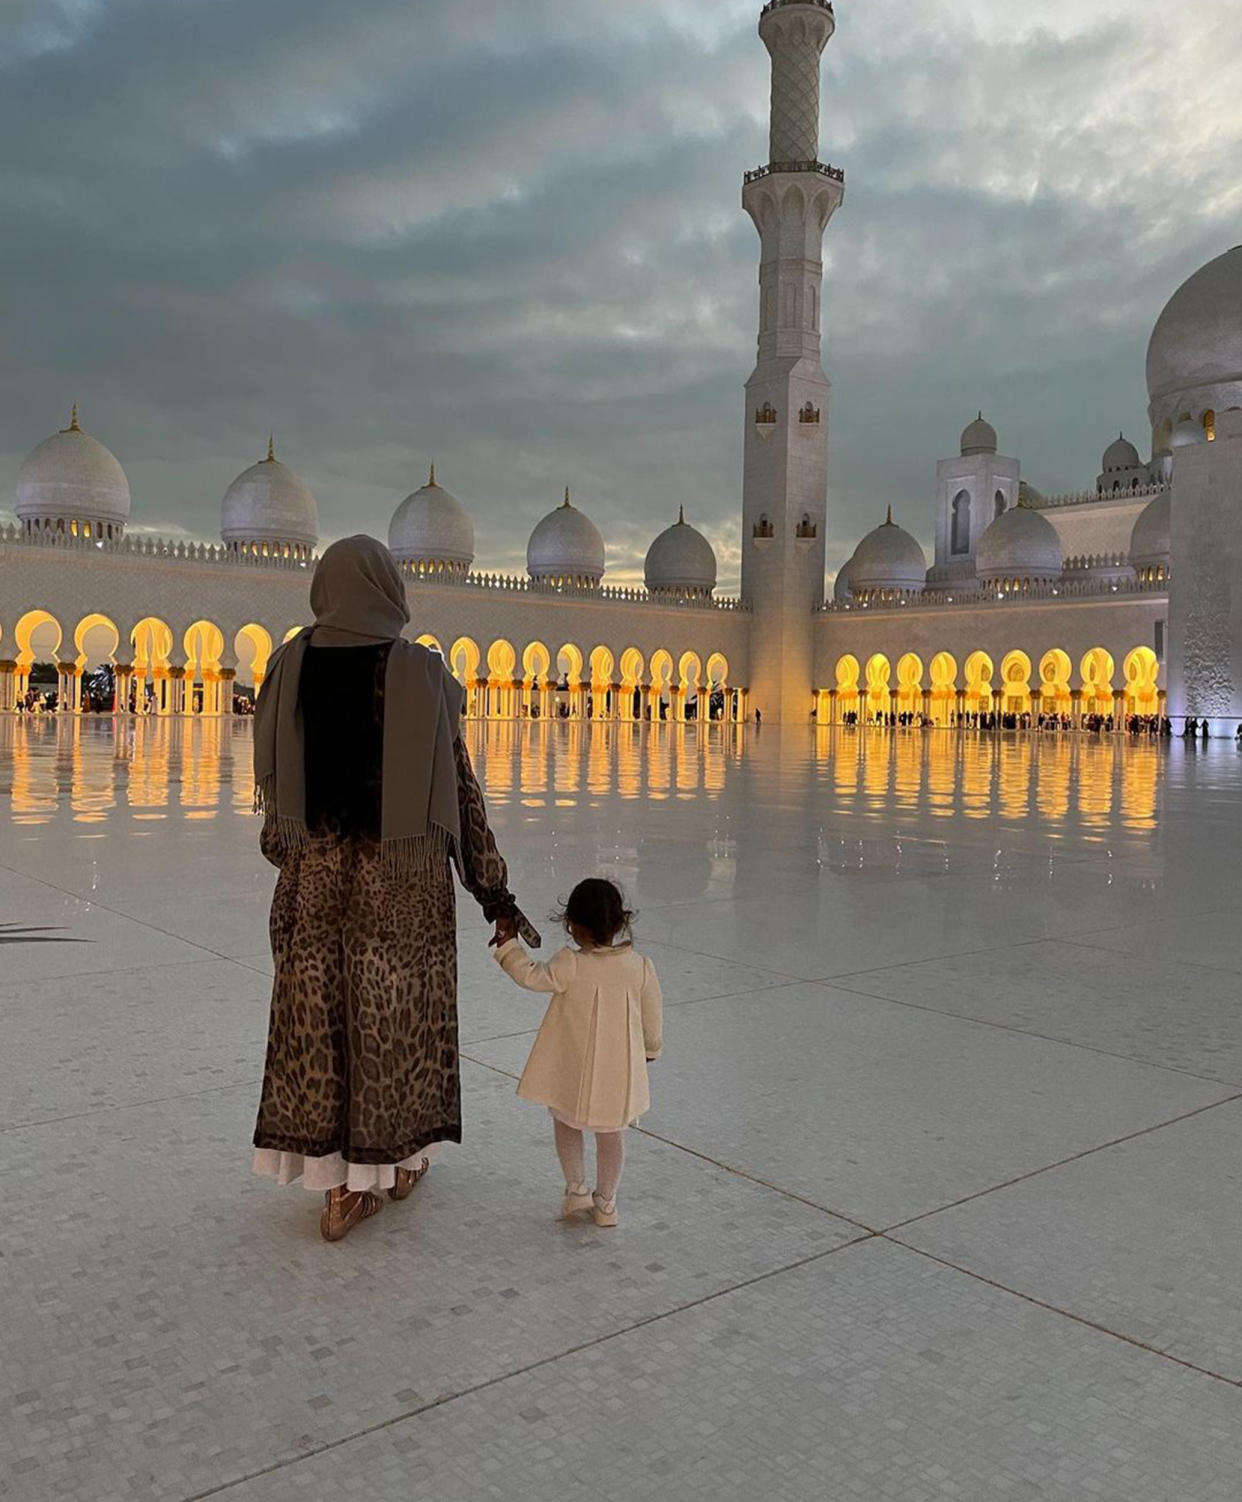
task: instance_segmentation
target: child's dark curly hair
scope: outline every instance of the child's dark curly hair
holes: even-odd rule
[[[623,893],[616,884],[604,878],[588,878],[577,884],[554,919],[568,929],[571,924],[585,931],[597,947],[606,947],[612,944],[620,934],[629,934],[636,913],[626,907]]]

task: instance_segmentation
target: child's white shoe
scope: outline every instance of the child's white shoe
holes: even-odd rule
[[[562,1219],[570,1219],[579,1214],[593,1210],[594,1198],[585,1183],[574,1185],[566,1185],[562,1209]]]
[[[611,1201],[605,1201],[596,1193],[592,1198],[591,1213],[596,1226],[610,1228],[619,1226],[619,1217],[615,1199]]]

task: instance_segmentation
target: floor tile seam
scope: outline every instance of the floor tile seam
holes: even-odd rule
[[[190,946],[214,958],[227,959],[231,957],[196,941],[111,907],[106,903],[94,898],[86,898],[71,890],[40,878],[32,877],[7,865],[0,865],[0,869],[6,870],[25,879],[98,910]]]
[[[889,963],[864,969],[826,975],[805,976],[800,978],[808,983],[831,985],[840,980],[913,967],[929,963],[950,962],[993,953],[998,949],[1017,949],[1044,945],[1049,941],[1044,937],[1035,937],[979,948],[942,953],[925,954],[910,960]]]
[[[370,1437],[561,1362],[771,1280],[798,1271],[845,1250],[883,1238],[869,1232],[747,1278],[647,1316],[514,1369],[480,1381],[334,1439],[184,1497],[178,1502],[204,1502],[248,1483],[276,1473]]]
[[[181,1102],[198,1099],[213,1094],[243,1089],[258,1089],[262,1083],[261,1077],[255,1076],[229,1084],[223,1084],[180,1094],[109,1105],[100,1106],[92,1110],[68,1114],[31,1122],[0,1124],[0,1134],[38,1130],[45,1127],[116,1112],[143,1109],[152,1105]]]
[[[1014,1024],[952,1011],[934,1005],[861,991],[835,981],[814,983],[863,999],[885,1003],[932,1015],[992,1028],[1010,1034],[1073,1048],[1178,1076],[1225,1088],[1242,1087],[1242,1080],[1224,1080],[1172,1065],[1156,1063],[1151,1060],[1097,1045],[1041,1032]]]
[[[663,1144],[738,1178],[855,1227],[871,1236],[882,1234],[856,1217],[831,1208],[718,1159],[648,1128],[633,1126],[629,1130]],[[519,1075],[501,1067],[468,1055],[463,1048],[461,1056],[476,1065],[512,1081],[518,1081]]]
[[[886,1232],[882,1232],[872,1239],[899,1247],[993,1289],[1011,1296],[1049,1313],[1062,1317],[1112,1339],[1201,1376],[1237,1389],[1242,1387],[1242,1380],[1216,1371],[1144,1341],[1136,1336],[1117,1330],[1090,1317],[1018,1289],[962,1264]]]
[[[146,965],[122,966],[111,969],[93,969],[87,972],[43,975],[15,981],[0,981],[0,999],[8,992],[18,990],[29,991],[32,986],[42,986],[59,982],[90,981],[109,976],[132,975],[203,965],[216,964],[227,958],[209,952],[200,957],[173,961],[165,960]],[[227,963],[240,963],[234,960]]]
[[[738,966],[758,973],[772,976],[777,978],[774,984],[805,981],[808,977],[778,970],[768,966],[752,964],[748,962],[739,960],[730,955],[696,949],[664,939],[652,939],[651,943],[660,945],[664,948],[676,950],[678,953]],[[636,944],[641,948],[642,940],[640,936]]]
[[[1236,966],[1224,965],[1212,965],[1200,960],[1185,960],[1179,958],[1175,963],[1181,967],[1190,968],[1213,974],[1225,974],[1236,975],[1237,971]],[[1103,950],[1086,942],[1096,935],[1093,934],[1079,934],[1064,940],[1067,945],[1090,950],[1097,954],[1101,953],[1122,955],[1125,951],[1117,950]],[[1214,910],[1202,910],[1195,916],[1212,916],[1232,910],[1223,908]],[[1117,929],[1102,929],[1095,932],[1103,935],[1138,926],[1134,924],[1126,924]]]
[[[929,1210],[876,1230],[877,1235],[887,1237],[893,1233],[1027,1182],[1033,1179],[1069,1166],[1088,1158],[1191,1120],[1199,1116],[1242,1100],[1242,1092],[1236,1092],[1177,1115],[1084,1149],[1066,1157],[1038,1167]]]

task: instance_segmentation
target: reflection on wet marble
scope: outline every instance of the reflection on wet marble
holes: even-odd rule
[[[335,1249],[318,1241],[310,1199],[250,1180],[245,1159],[266,1028],[268,867],[257,857],[249,722],[0,719],[0,774],[11,797],[0,825],[0,924],[49,925],[80,941],[0,948],[0,1196],[22,1210],[1,1220],[0,1494],[27,1502],[355,1495],[379,1498],[712,1497],[1026,1498],[1233,1502],[1242,1453],[1235,1415],[1242,1360],[1237,1160],[1242,1063],[1237,1024],[1242,756],[1231,740],[1167,745],[1111,737],[567,724],[469,724],[466,732],[520,902],[556,943],[547,914],[582,874],[608,873],[626,885],[666,990],[668,1051],[654,1072],[654,1109],[633,1138],[620,1232],[560,1226],[546,1120],[512,1094],[541,1006],[496,971],[477,912],[462,903],[460,980],[467,1133],[417,1193]],[[616,1396],[645,1437],[640,1468],[603,1420]],[[583,1436],[602,1469],[565,1460]]]

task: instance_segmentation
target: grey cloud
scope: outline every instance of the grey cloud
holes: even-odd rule
[[[211,537],[227,481],[260,454],[267,429],[318,494],[325,532],[384,528],[396,500],[423,480],[429,457],[473,512],[483,566],[519,567],[528,529],[568,483],[605,529],[613,571],[631,571],[681,501],[736,568],[743,379],[753,358],[756,240],[738,205],[740,172],[765,156],[766,57],[754,33],[755,5],[700,0],[588,8],[563,0],[457,6],[393,0],[184,0],[175,7],[134,0],[66,4],[56,24],[73,40],[48,51],[0,56],[0,273],[10,294],[0,379],[0,468],[9,475],[73,400],[130,471],[137,520]],[[1115,428],[1143,436],[1142,352],[1152,321],[1178,280],[1236,239],[1232,172],[1242,119],[1220,90],[1242,53],[1221,4],[1182,20],[1109,11],[1065,34],[1008,37],[947,5],[844,7],[826,62],[822,153],[848,167],[847,203],[828,231],[825,304],[832,411],[830,563],[842,560],[888,502],[926,539],[935,462],[980,403],[1041,489],[1087,485]],[[1185,68],[1215,107],[1211,133],[1180,103]],[[27,6],[26,33],[49,9]]]

